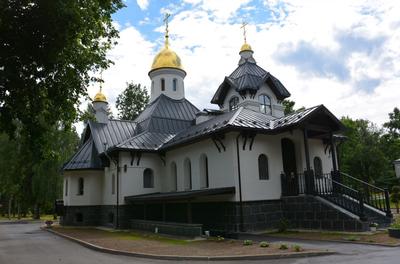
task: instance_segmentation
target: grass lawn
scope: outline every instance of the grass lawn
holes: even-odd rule
[[[294,244],[264,243],[262,248],[258,242],[248,242],[249,245],[244,245],[244,241],[225,239],[216,239],[188,240],[181,238],[150,233],[138,231],[127,231],[103,230],[92,228],[86,228],[66,227],[54,226],[53,230],[60,233],[106,248],[137,253],[161,255],[190,256],[228,256],[290,254],[301,252],[327,252],[320,250],[304,249],[299,246]]]
[[[375,243],[387,245],[400,245],[400,239],[390,237],[386,231],[379,231],[375,233],[361,233],[363,234],[355,233],[329,232],[318,232],[296,231],[287,231],[279,233],[271,233],[271,235],[275,237],[294,238],[314,240],[328,240],[343,241],[352,242],[371,243]]]

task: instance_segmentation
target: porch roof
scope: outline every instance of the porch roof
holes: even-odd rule
[[[126,202],[130,203],[135,202],[159,201],[172,200],[186,200],[194,198],[203,196],[207,196],[227,194],[235,194],[235,187],[223,187],[221,188],[205,189],[188,191],[172,192],[160,193],[160,192],[148,194],[129,196],[127,196],[124,198]]]

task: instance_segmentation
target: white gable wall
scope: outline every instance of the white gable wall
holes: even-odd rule
[[[229,111],[229,101],[235,96],[239,98],[239,106],[245,106],[255,111],[260,111],[259,106],[258,96],[264,94],[269,96],[271,100],[272,112],[271,112],[273,117],[278,118],[284,116],[283,107],[281,103],[279,103],[275,95],[269,86],[265,82],[257,92],[254,98],[250,98],[250,94],[246,94],[246,98],[243,100],[239,93],[232,88],[228,92],[225,98],[223,106],[220,110]]]
[[[64,176],[63,197],[64,205],[68,206],[101,205],[102,203],[102,197],[101,193],[102,187],[102,181],[103,171],[86,170],[88,171],[65,171]],[[83,195],[78,195],[78,186],[79,178],[84,178],[84,191]],[[66,185],[66,180],[68,180],[68,194],[66,195],[65,191]]]

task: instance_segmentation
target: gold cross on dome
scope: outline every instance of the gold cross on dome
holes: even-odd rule
[[[169,30],[168,27],[168,23],[169,17],[172,15],[168,13],[165,13],[165,15],[163,21],[165,24],[165,31],[166,31],[165,35],[168,39]]]
[[[247,43],[246,35],[247,31],[246,33],[246,26],[249,24],[247,22],[243,21],[242,24],[241,29],[242,27],[243,31],[244,43]]]

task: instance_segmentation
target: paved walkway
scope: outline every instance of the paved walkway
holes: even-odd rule
[[[26,224],[0,224],[0,263],[11,264],[49,264],[60,263],[83,264],[122,264],[143,263],[147,264],[154,263],[175,263],[175,261],[163,261],[111,255],[102,253],[85,248],[73,242],[64,239],[39,229],[40,224],[36,223],[30,223]],[[322,242],[289,241],[284,238],[283,242],[295,243],[307,248],[328,248],[342,253],[343,254],[321,257],[316,257],[304,259],[287,259],[262,261],[216,262],[221,264],[230,263],[247,263],[257,264],[261,263],[282,264],[296,263],[300,264],[307,263],[324,263],[335,264],[344,263],[351,264],[355,263],[370,264],[395,264],[399,263],[400,255],[400,248],[389,248],[374,246],[357,245],[338,243]],[[196,261],[195,263],[201,264],[206,262]],[[180,261],[179,263],[194,263],[190,262]],[[253,236],[252,239],[256,240]]]

